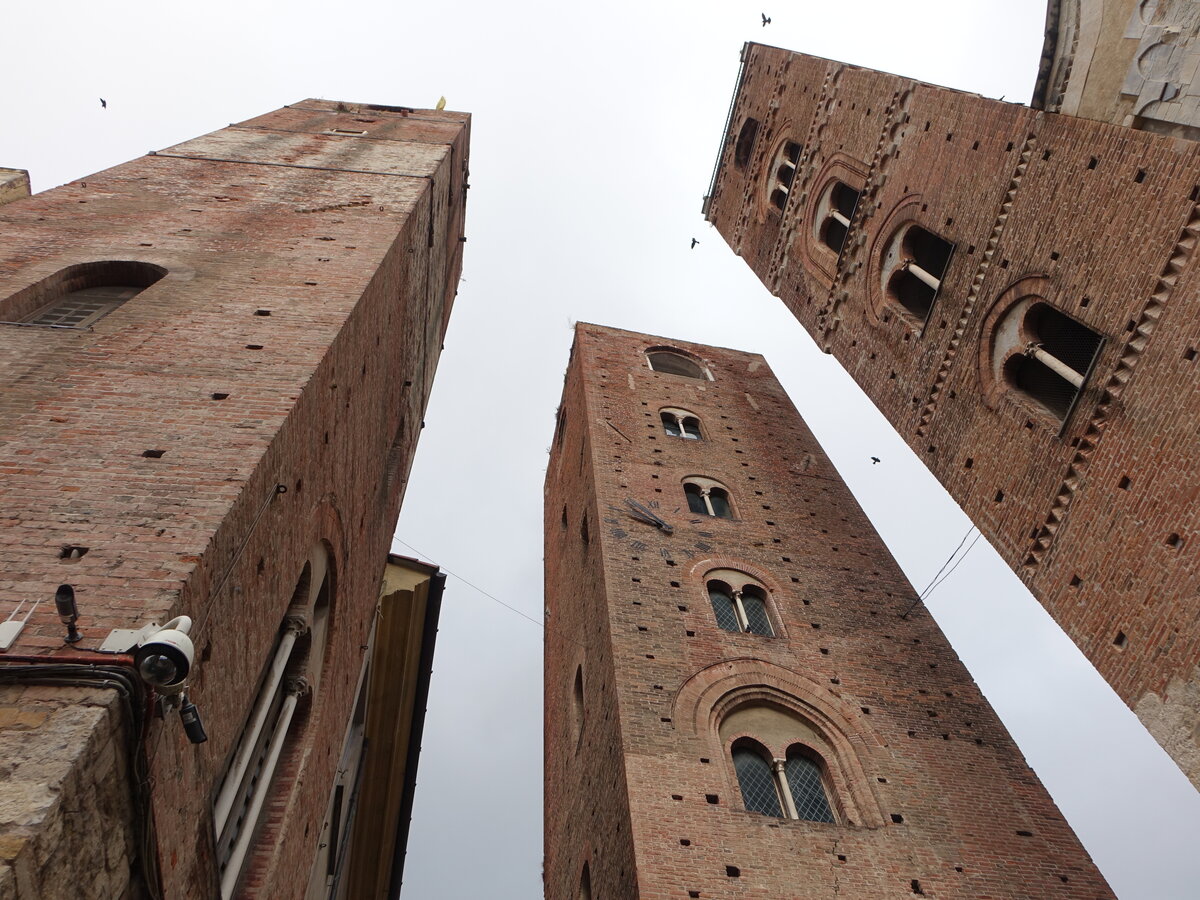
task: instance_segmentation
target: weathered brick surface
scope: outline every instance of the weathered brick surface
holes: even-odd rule
[[[190,746],[176,720],[151,723],[147,743],[166,897],[205,897],[216,891],[210,804],[240,731],[306,555],[319,540],[330,544],[336,576],[326,663],[319,694],[284,759],[266,837],[258,843],[249,894],[275,898],[302,894],[350,711],[381,575],[461,266],[469,116],[451,112],[383,110],[318,101],[305,102],[88,177],[0,209],[0,298],[10,297],[71,264],[103,259],[140,260],[166,267],[167,276],[85,331],[0,326],[0,527],[0,596],[49,600],[60,581],[76,586],[84,650],[95,649],[113,627],[134,627],[180,614],[192,616],[198,661],[189,694],[205,716],[209,742]],[[11,652],[52,655],[64,645],[52,603],[44,602]],[[78,560],[60,559],[65,544],[89,548]],[[0,299],[0,320],[19,316]]]
[[[1192,698],[1200,686],[1200,584],[1195,563],[1198,397],[1194,389],[1200,332],[1193,303],[1198,281],[1193,249],[1200,234],[1200,144],[1054,114],[752,44],[706,215],[822,346],[837,357],[1034,593],[1196,783],[1200,784],[1200,711]],[[1028,294],[1057,307],[1103,336],[1106,344],[1065,428],[991,372],[991,335],[1007,304]],[[882,290],[881,255],[896,227],[911,220],[956,245],[924,331]],[[814,211],[803,191],[844,154],[869,174],[841,256],[825,249],[824,268],[811,250]],[[783,215],[761,208],[771,149],[791,132],[805,144],[792,199]],[[762,121],[752,164],[736,166],[732,144],[747,115]]]
[[[1110,896],[1107,886],[937,627],[920,606],[905,618],[915,594],[761,357],[588,325],[578,326],[546,482],[546,897],[576,897],[582,866],[588,862],[594,897],[688,898],[873,897],[928,896],[1013,898]],[[727,704],[752,700],[797,703],[834,749],[829,775],[844,813],[838,825],[772,818],[746,812],[718,725]],[[705,589],[706,573],[726,566],[746,572],[768,587],[776,637],[726,632],[717,627]],[[731,488],[737,519],[700,518],[688,512],[680,480],[696,474],[714,478]],[[703,360],[715,377],[711,382],[652,372],[643,351],[664,344]],[[683,407],[700,417],[704,441],[666,436],[658,416],[662,407]],[[651,505],[675,528],[669,536],[628,516],[627,497]],[[574,743],[572,686],[580,662],[585,673],[583,740]]]

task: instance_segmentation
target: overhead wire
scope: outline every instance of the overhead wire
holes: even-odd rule
[[[438,568],[467,585],[482,595],[546,631],[551,631],[570,641],[584,647],[590,646],[557,629],[550,627],[519,609],[505,602],[472,582],[443,566],[438,563]],[[432,558],[405,541],[393,536],[393,542],[401,544],[419,556],[427,560]]]
[[[906,618],[918,604],[927,598],[933,590],[949,577],[967,555],[982,535],[978,533],[966,551],[955,561],[956,557],[972,532],[977,529],[973,523],[967,530],[958,544],[926,586],[918,595],[900,618]],[[947,571],[949,565],[954,562],[953,566]]]

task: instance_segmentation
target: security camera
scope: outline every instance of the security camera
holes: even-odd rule
[[[183,690],[194,658],[194,646],[188,635],[193,621],[188,616],[179,616],[166,623],[163,628],[154,633],[139,646],[135,655],[135,663],[142,679],[161,694],[174,694]]]

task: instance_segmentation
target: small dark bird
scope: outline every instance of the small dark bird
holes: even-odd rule
[[[870,458],[873,464],[877,464],[881,462],[880,458],[874,456],[870,457]]]
[[[765,27],[772,22],[771,18],[762,12],[762,26]]]
[[[100,98],[99,97],[102,108],[107,108],[107,102],[104,98]]]
[[[693,238],[691,240],[691,249],[694,249],[695,247],[699,242],[697,239]]]

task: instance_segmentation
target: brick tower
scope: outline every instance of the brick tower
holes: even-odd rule
[[[546,480],[545,889],[546,898],[754,898],[943,896],[1007,898],[1111,896],[1103,880],[939,630],[921,606],[911,611],[913,591],[761,357],[583,324],[577,327]]]
[[[725,139],[705,208],[706,216],[827,353],[835,355],[1012,568],[1197,786],[1200,778],[1200,521],[1194,489],[1200,476],[1200,391],[1200,311],[1193,301],[1200,287],[1195,248],[1200,236],[1200,143],[991,100],[912,80],[758,45],[747,45]]]
[[[169,898],[345,896],[348,844],[365,739],[381,709],[410,709],[413,697],[387,696],[415,663],[441,586],[433,570],[399,560],[381,597],[387,554],[460,272],[469,121],[466,114],[308,100],[0,208],[0,618],[9,617],[0,654],[0,896],[30,898],[161,896]],[[128,652],[139,640],[130,632],[189,616],[195,655],[185,693],[202,714],[207,737],[183,727],[178,694],[147,691]],[[74,587],[78,641],[62,622],[62,583]],[[370,806],[398,796],[402,772],[384,772]],[[371,688],[371,666],[394,680]],[[377,624],[377,608],[405,608]],[[391,867],[371,858],[385,885]]]

